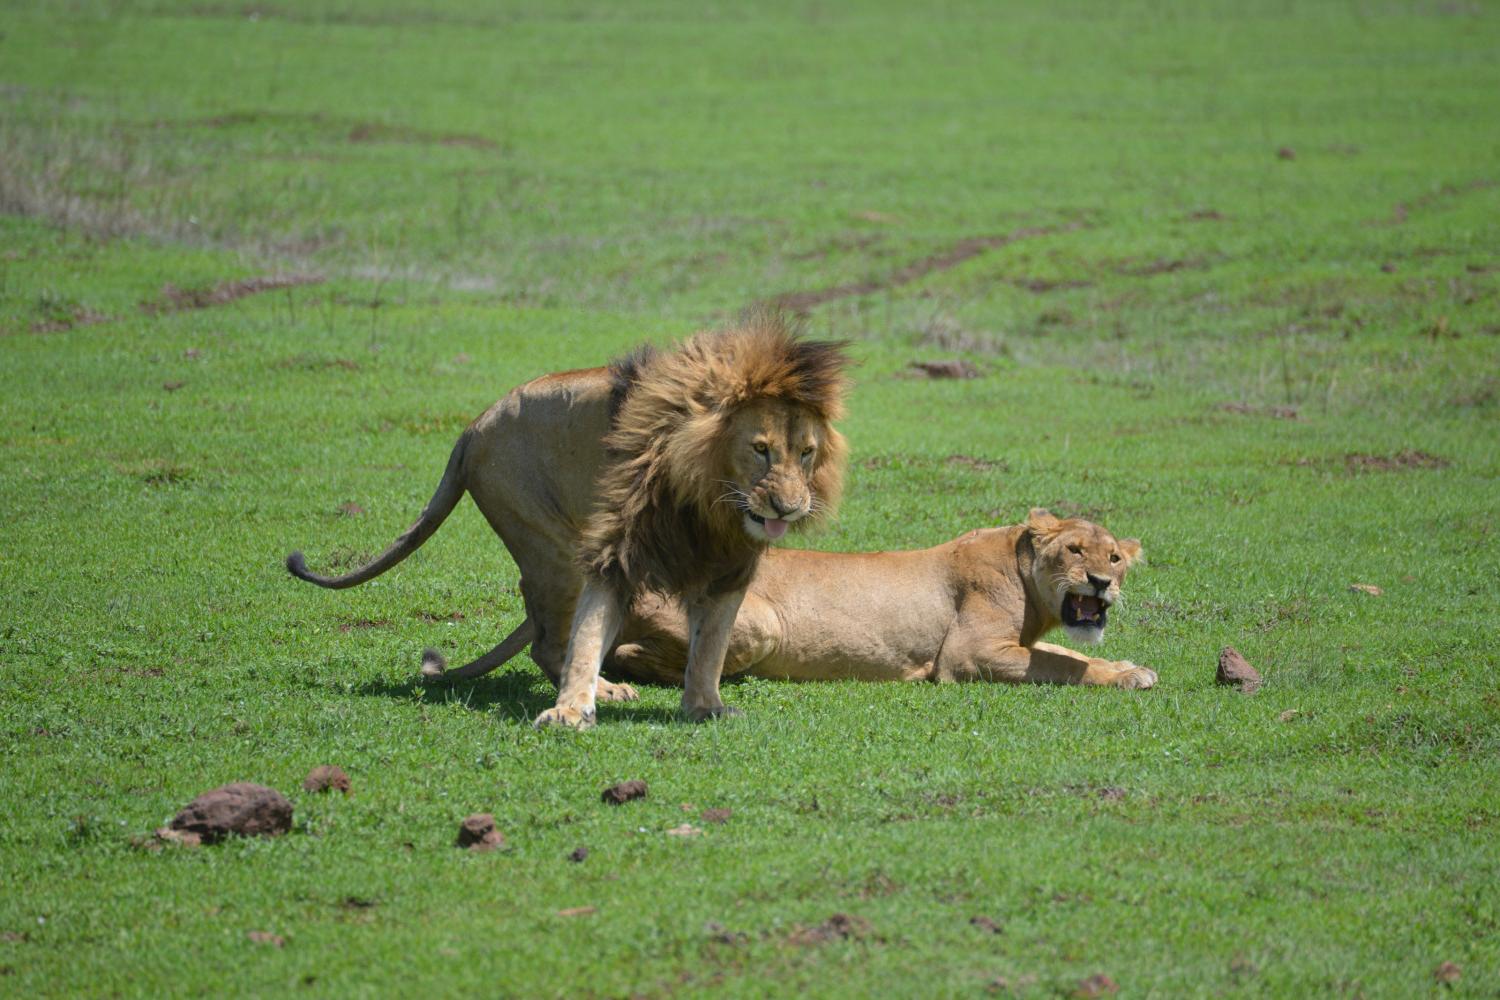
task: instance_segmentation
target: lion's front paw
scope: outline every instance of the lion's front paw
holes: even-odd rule
[[[600,679],[597,683],[595,696],[597,701],[606,702],[624,702],[638,700],[639,696],[636,690],[629,684],[616,684]]]
[[[704,722],[712,719],[740,717],[745,713],[734,707],[720,704],[715,706],[707,706],[691,707],[684,705],[679,712],[679,717],[684,720],[696,723]]]
[[[581,730],[593,726],[595,722],[595,713],[592,708],[585,710],[562,706],[555,706],[540,714],[533,722],[535,728],[562,727]]]
[[[1125,661],[1120,664],[1121,668],[1113,681],[1114,685],[1126,690],[1140,690],[1152,688],[1157,683],[1158,675],[1154,670]]]

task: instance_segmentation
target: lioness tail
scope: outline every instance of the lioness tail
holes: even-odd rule
[[[308,570],[302,553],[296,550],[288,555],[285,562],[286,568],[295,577],[330,589],[343,589],[366,582],[399,563],[422,545],[437,529],[452,511],[466,491],[462,468],[463,457],[470,434],[466,430],[460,437],[452,452],[446,469],[433,495],[415,523],[376,558],[366,565],[341,576],[331,577],[320,576]]]

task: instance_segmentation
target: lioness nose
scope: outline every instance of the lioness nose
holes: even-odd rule
[[[1087,574],[1088,581],[1095,588],[1096,594],[1102,594],[1107,590],[1112,581],[1108,578],[1098,576],[1091,574]]]

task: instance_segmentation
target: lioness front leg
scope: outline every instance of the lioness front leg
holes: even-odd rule
[[[1017,644],[992,651],[974,665],[980,679],[1017,683],[1045,683],[1114,686],[1129,689],[1146,689],[1155,685],[1158,677],[1153,670],[1125,661],[1112,661],[1086,656],[1064,647],[1038,642],[1028,648]]]
[[[680,713],[686,719],[697,722],[716,717],[741,715],[740,711],[724,705],[720,695],[719,684],[736,616],[745,595],[744,589],[729,593],[703,598],[688,605],[689,647]]]
[[[560,725],[572,728],[587,728],[595,722],[596,690],[603,659],[618,633],[623,617],[623,602],[613,588],[598,580],[588,580],[579,598],[574,616],[556,704],[538,716],[533,724],[539,727]]]

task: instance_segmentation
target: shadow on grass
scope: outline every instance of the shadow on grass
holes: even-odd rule
[[[381,680],[368,681],[352,688],[352,693],[361,696],[387,697],[399,700],[459,703],[476,711],[492,711],[505,718],[527,723],[555,703],[556,691],[537,672],[523,668],[516,668],[468,681],[425,681],[416,676],[399,681]],[[641,702],[602,703],[597,713],[601,725],[619,722],[650,723],[668,723],[676,721],[675,710]]]

